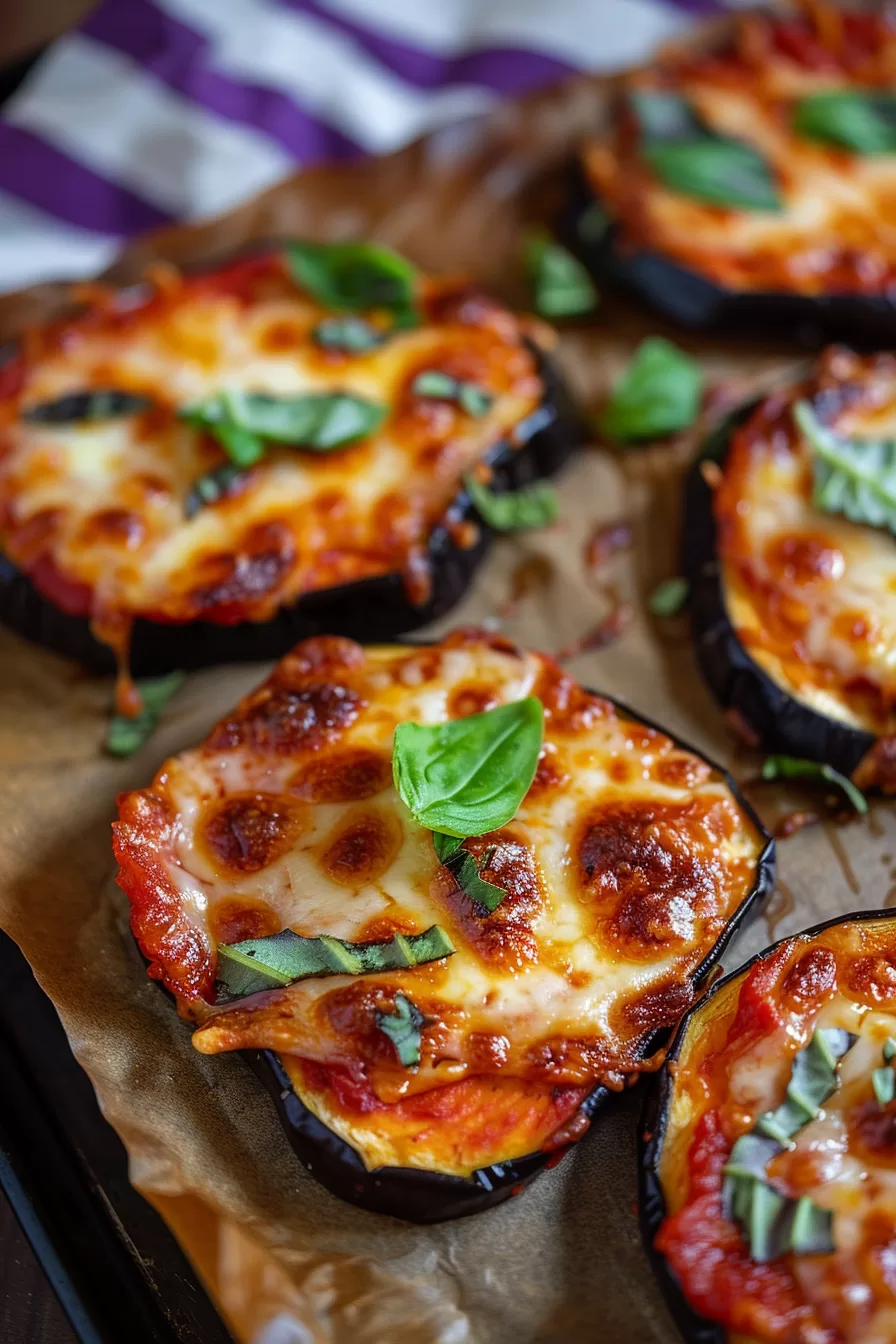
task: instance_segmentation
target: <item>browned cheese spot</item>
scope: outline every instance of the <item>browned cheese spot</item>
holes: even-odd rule
[[[221,866],[236,872],[251,873],[266,867],[289,849],[300,825],[294,804],[287,799],[263,794],[230,797],[203,822],[202,831],[208,851]]]
[[[291,791],[299,797],[315,803],[341,803],[365,800],[388,788],[392,782],[392,766],[390,757],[384,753],[364,748],[348,749],[327,752],[319,759],[312,759],[296,773],[291,782]]]
[[[371,809],[363,811],[356,810],[341,819],[337,831],[329,836],[319,859],[320,868],[332,881],[351,888],[359,888],[380,878],[393,863],[402,843],[403,833],[400,821],[391,813]]]

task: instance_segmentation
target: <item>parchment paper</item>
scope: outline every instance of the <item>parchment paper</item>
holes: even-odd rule
[[[109,832],[117,790],[145,784],[166,756],[198,740],[221,713],[262,675],[256,666],[193,675],[142,753],[123,763],[104,758],[99,750],[112,687],[7,633],[0,633],[0,923],[19,943],[58,1009],[76,1054],[96,1086],[103,1109],[129,1148],[134,1182],[161,1208],[217,1295],[238,1338],[275,1344],[540,1344],[602,1340],[672,1344],[676,1337],[640,1246],[635,1214],[635,1127],[641,1092],[612,1100],[578,1148],[519,1199],[472,1219],[422,1230],[358,1211],[328,1195],[299,1165],[259,1084],[238,1057],[205,1058],[191,1050],[190,1031],[142,971],[113,885]],[[608,583],[633,607],[632,625],[616,643],[568,664],[585,683],[619,697],[742,772],[750,767],[697,676],[684,617],[658,624],[646,614],[645,597],[658,580],[674,573],[679,481],[687,444],[620,454],[589,446],[561,479],[562,522],[553,529],[498,543],[469,594],[444,626],[490,618],[524,643],[556,651],[595,627],[609,611]],[[154,256],[186,261],[218,255],[252,237],[302,231],[319,237],[378,236],[435,270],[469,270],[512,299],[523,298],[516,256],[520,219],[550,212],[561,193],[561,167],[581,134],[598,118],[605,90],[583,79],[499,113],[488,122],[454,127],[384,161],[306,174],[215,225],[170,232],[136,248],[116,269],[117,278],[132,278]],[[779,846],[781,881],[767,913],[739,938],[726,959],[729,969],[775,937],[838,913],[885,904],[895,890],[896,820],[891,806],[879,802],[864,823],[809,828]],[[607,297],[595,325],[565,331],[558,357],[586,404],[595,408],[639,339],[662,325]],[[664,332],[703,356],[709,383],[735,374],[741,383],[786,367],[795,352],[682,337]],[[621,517],[633,526],[634,545],[610,561],[596,582],[583,565],[583,548],[598,525]],[[0,305],[0,337],[13,335],[24,318],[53,310],[61,292],[47,286]]]

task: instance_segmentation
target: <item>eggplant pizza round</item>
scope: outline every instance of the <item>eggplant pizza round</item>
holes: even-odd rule
[[[468,485],[487,499],[555,470],[575,446],[579,424],[523,321],[463,281],[426,278],[397,255],[377,245],[291,242],[191,276],[158,267],[150,284],[119,291],[92,286],[78,314],[26,332],[0,371],[0,618],[26,635],[99,667],[130,663],[139,673],[282,655],[300,635],[333,630],[366,639],[389,639],[442,613],[460,596],[489,537],[481,512],[472,516]]]
[[[641,1213],[649,1250],[688,1344],[890,1344],[896,1336],[896,1181],[896,915],[883,912],[850,916],[781,942],[717,985],[684,1020],[645,1113]]]
[[[730,20],[721,39],[673,49],[651,66],[624,77],[608,132],[585,146],[579,167],[573,225],[583,257],[599,271],[616,277],[665,314],[693,327],[758,322],[827,331],[828,335],[867,343],[896,334],[896,239],[889,220],[896,184],[896,29],[887,9],[844,9],[821,1],[790,12],[746,12]]]
[[[586,1131],[597,1104],[650,1067],[650,1051],[695,999],[698,986],[734,928],[772,881],[772,843],[728,777],[701,756],[619,706],[578,686],[553,660],[481,631],[460,630],[431,646],[362,646],[340,637],[314,637],[300,644],[196,747],[168,761],[147,789],[122,794],[114,831],[119,883],[130,899],[132,928],[150,968],[195,1026],[194,1045],[205,1054],[245,1050],[268,1083],[297,1154],[319,1180],[345,1199],[418,1222],[475,1212],[514,1193]]]

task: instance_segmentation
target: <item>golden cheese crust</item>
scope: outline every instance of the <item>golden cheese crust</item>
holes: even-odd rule
[[[851,11],[828,6],[822,1],[797,14],[745,13],[733,20],[730,35],[710,50],[674,51],[652,67],[626,76],[623,89],[673,91],[688,99],[711,129],[751,144],[771,166],[784,205],[780,213],[752,212],[719,207],[680,195],[660,183],[639,153],[637,127],[623,99],[608,135],[585,146],[583,164],[588,180],[618,226],[618,248],[654,251],[706,276],[730,291],[792,291],[808,295],[834,293],[889,294],[896,280],[896,237],[889,223],[896,184],[896,160],[892,155],[860,156],[801,136],[791,127],[791,108],[800,97],[829,90],[891,90],[896,80],[896,31],[883,11]]]
[[[845,438],[892,438],[896,432],[896,360],[892,355],[858,356],[836,347],[824,353],[807,380],[766,398],[733,437],[713,499],[726,608],[736,633],[757,663],[792,695],[827,716],[881,736],[896,732],[896,542],[890,532],[814,508],[812,451],[794,423],[793,406],[802,399],[811,403],[820,419]]]
[[[693,999],[693,974],[754,886],[764,838],[708,763],[578,686],[553,660],[480,631],[460,630],[434,646],[367,648],[336,637],[305,640],[195,748],[165,763],[150,788],[121,795],[114,837],[120,883],[130,899],[132,927],[155,975],[176,995],[182,1012],[199,1024],[193,1043],[207,1053],[250,1047],[277,1050],[305,1103],[362,1153],[368,1166],[415,1165],[459,1174],[545,1146],[598,1082],[618,1089],[641,1067],[644,1042],[657,1028],[675,1022]],[[482,876],[508,893],[492,914],[481,913],[435,856],[430,833],[417,825],[394,791],[391,768],[392,734],[401,721],[441,722],[531,695],[545,705],[545,739],[535,779],[515,818],[498,832],[465,843],[475,855],[495,845]],[[452,957],[400,971],[309,980],[225,1006],[213,1006],[217,945],[282,930],[362,942],[420,931],[440,923],[457,949]],[[418,1072],[402,1069],[375,1017],[404,990],[425,1017]]]
[[[842,923],[815,936],[790,938],[696,1010],[700,1025],[687,1034],[676,1067],[660,1171],[668,1215],[656,1240],[697,1311],[726,1327],[731,1344],[887,1344],[896,1336],[896,1103],[879,1104],[872,1090],[871,1073],[884,1063],[883,1046],[889,1036],[896,1036],[896,918]],[[761,1265],[751,1261],[737,1225],[721,1216],[722,1169],[737,1137],[783,1101],[794,1054],[807,1044],[816,1028],[844,1028],[859,1037],[839,1066],[840,1085],[816,1118],[794,1135],[794,1148],[780,1152],[768,1166],[768,1178],[790,1199],[808,1195],[818,1207],[833,1210],[833,1254],[782,1257]]]
[[[512,314],[461,281],[419,279],[420,324],[359,355],[317,345],[311,333],[327,312],[292,280],[281,252],[244,258],[220,270],[184,277],[167,270],[143,295],[95,289],[89,309],[77,318],[26,332],[19,355],[0,372],[0,544],[7,555],[59,608],[92,619],[97,634],[121,645],[116,633],[138,617],[175,623],[266,621],[307,592],[398,571],[416,602],[428,594],[427,542],[460,490],[462,476],[508,436],[542,400],[543,387],[522,326]],[[389,407],[386,422],[370,437],[325,455],[271,444],[263,458],[230,486],[222,498],[188,516],[184,506],[197,479],[228,460],[215,439],[178,417],[178,411],[224,389],[289,396],[345,391]],[[149,396],[151,407],[127,418],[63,425],[26,422],[22,417],[31,407],[94,387]],[[482,416],[412,391],[415,376],[432,369],[475,384],[493,398]]]

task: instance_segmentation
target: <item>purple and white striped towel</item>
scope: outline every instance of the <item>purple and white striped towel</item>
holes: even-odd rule
[[[502,96],[527,92],[575,70],[610,70],[634,62],[692,18],[718,9],[717,0],[103,0],[77,29],[57,41],[30,73],[0,116],[0,289],[14,289],[46,278],[81,278],[97,272],[110,262],[124,238],[173,220],[199,219],[225,211],[293,172],[298,165],[393,150],[429,128],[481,112]]]

